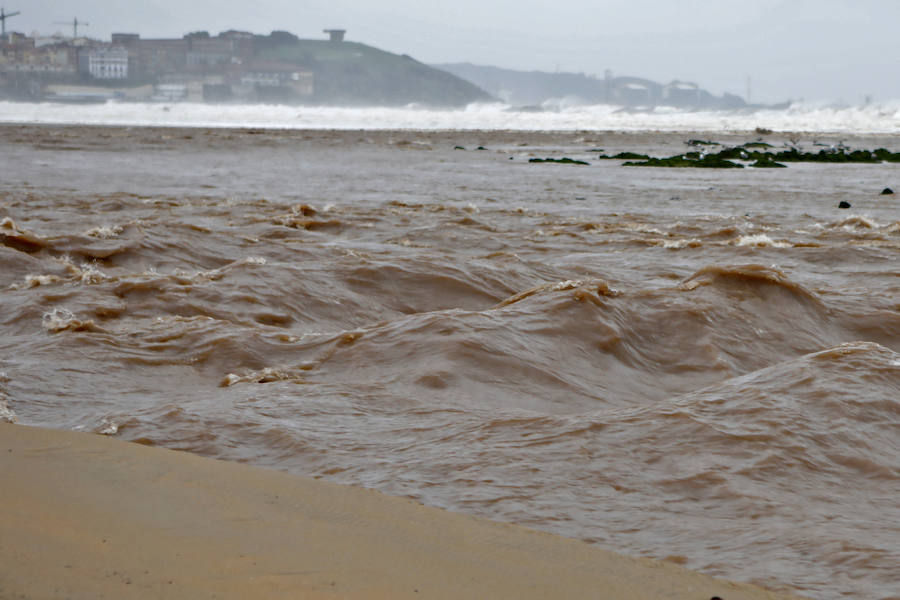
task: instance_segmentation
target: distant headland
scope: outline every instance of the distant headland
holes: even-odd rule
[[[605,104],[621,106],[626,109],[636,110],[661,106],[668,106],[683,109],[731,110],[765,108],[785,108],[790,102],[772,106],[750,104],[742,97],[727,93],[717,96],[703,89],[696,83],[677,80],[664,84],[643,78],[627,76],[615,76],[608,70],[602,78],[580,73],[528,71],[511,70],[490,66],[481,66],[467,63],[433,65],[463,78],[503,101],[518,107],[537,110],[554,101],[564,101],[576,104]]]

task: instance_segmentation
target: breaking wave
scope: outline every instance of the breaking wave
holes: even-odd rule
[[[520,111],[506,104],[474,104],[459,110],[426,109],[419,107],[384,108],[307,107],[272,105],[214,105],[187,103],[156,104],[144,103],[123,103],[111,101],[101,105],[69,105],[46,103],[37,104],[0,102],[0,122],[21,123],[165,126],[190,127],[250,127],[284,129],[412,130],[485,130],[564,131],[593,130],[682,132],[699,131],[751,131],[761,127],[774,131],[797,131],[831,133],[900,133],[900,101],[865,106],[834,106],[806,103],[779,110],[687,111],[665,107],[636,111],[631,111],[608,105],[567,106],[540,112]]]

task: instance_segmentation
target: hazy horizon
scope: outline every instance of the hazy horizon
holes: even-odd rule
[[[424,6],[412,0],[384,0],[376,4],[352,0],[309,1],[259,0],[247,15],[238,4],[196,0],[188,6],[175,0],[145,0],[124,5],[110,0],[83,0],[76,5],[58,0],[7,0],[2,3],[7,12],[22,11],[7,21],[7,31],[72,34],[71,20],[78,17],[80,34],[107,41],[112,32],[134,32],[146,37],[180,37],[189,31],[206,30],[214,35],[229,28],[264,33],[284,29],[304,38],[324,38],[323,28],[347,28],[347,40],[365,43],[391,52],[408,54],[427,64],[466,62],[519,70],[564,71],[602,76],[607,69],[618,75],[632,75],[664,82],[676,79],[693,81],[715,94],[727,92],[747,97],[749,78],[751,102],[777,102],[785,99],[858,103],[869,95],[876,102],[900,98],[900,78],[896,77],[900,40],[893,30],[900,21],[900,2],[889,0],[860,0],[852,3],[836,0],[761,0],[752,4],[734,1],[686,0],[677,4],[658,0],[636,0],[624,6],[617,2],[578,0],[556,5],[532,0],[481,2],[459,0],[449,5]]]

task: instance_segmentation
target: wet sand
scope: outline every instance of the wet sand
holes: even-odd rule
[[[727,600],[790,598],[749,585],[717,580],[671,564],[621,556],[578,541],[447,512],[372,491],[87,434],[2,424],[0,428],[0,507],[0,598],[17,598],[549,598],[707,599],[717,595]]]

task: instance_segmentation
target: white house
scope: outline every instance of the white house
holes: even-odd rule
[[[117,47],[105,47],[101,48],[94,48],[89,51],[88,58],[88,71],[91,77],[97,79],[128,79],[128,73],[129,53],[125,48]]]

